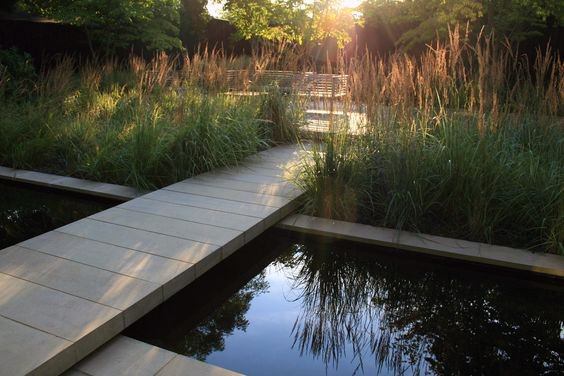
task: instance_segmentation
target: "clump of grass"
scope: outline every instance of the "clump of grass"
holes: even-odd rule
[[[382,226],[564,254],[564,147],[561,116],[563,111],[564,64],[550,50],[540,51],[532,64],[508,45],[501,47],[489,37],[482,36],[475,45],[466,44],[455,29],[449,44],[435,46],[419,59],[402,55],[394,55],[384,59],[365,58],[351,61],[346,67],[351,79],[349,101],[354,108],[365,108],[368,124],[361,135],[352,135],[345,131],[327,136],[322,145],[312,152],[313,163],[305,166],[300,182],[309,196],[304,210],[311,214]]]
[[[298,96],[290,93],[285,93],[276,85],[268,86],[266,95],[262,96],[261,108],[260,109],[261,117],[264,122],[264,133],[267,138],[277,143],[294,142],[298,140],[299,136],[299,129],[302,125],[302,120],[304,117],[304,105]]]
[[[266,99],[256,96],[232,96],[224,94],[223,72],[236,61],[215,51],[206,52],[184,61],[162,55],[149,62],[135,58],[124,64],[113,61],[87,63],[78,68],[71,58],[63,58],[51,68],[40,73],[32,94],[25,96],[5,96],[0,101],[0,165],[37,170],[145,188],[159,187],[217,167],[236,164],[245,157],[269,146],[275,137],[280,142],[291,135],[284,130],[289,127],[285,112],[278,114],[275,120],[281,122],[270,132],[265,132],[265,114],[261,107]]]

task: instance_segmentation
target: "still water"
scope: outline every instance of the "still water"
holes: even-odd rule
[[[286,233],[270,231],[239,251],[127,330],[126,335],[220,366],[251,375],[323,375],[500,374],[517,375],[564,374],[564,286],[561,281],[544,279],[524,280],[523,275],[461,263],[451,262],[400,252],[317,238],[295,238]]]
[[[81,195],[65,192],[55,191],[24,185],[0,182],[0,249],[7,247],[56,228],[114,206],[115,202],[87,197]]]

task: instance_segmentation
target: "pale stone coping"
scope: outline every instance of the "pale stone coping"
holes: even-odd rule
[[[0,166],[0,179],[8,180],[52,188],[86,194],[100,197],[126,201],[142,195],[142,192],[132,187],[92,181],[88,180],[33,171],[16,169]]]
[[[117,375],[124,376],[174,376],[178,375],[209,376],[236,376],[242,374],[216,366],[205,363],[122,335],[118,335],[111,341],[77,364],[63,375],[68,376],[82,375],[97,376]]]
[[[286,218],[278,224],[280,228],[353,241],[439,256],[515,269],[557,277],[564,278],[564,257],[558,255],[542,253],[536,253],[526,250],[449,238],[425,234],[421,234],[391,229],[297,214]]]
[[[297,208],[302,191],[288,189],[287,182],[280,186],[270,172],[273,163],[282,165],[296,160],[296,146],[284,146],[256,154],[248,164],[233,168],[238,174],[206,173],[205,184],[192,184],[190,179],[181,182],[180,192],[165,188],[77,221],[0,251],[0,375],[5,367],[12,375],[24,374],[56,375],[67,369],[118,334],[128,326]],[[19,177],[49,185],[54,184],[60,177],[51,179],[43,174],[29,171]],[[174,361],[166,375],[182,372],[185,363],[194,362],[182,359]],[[75,370],[74,374],[88,373],[83,369]],[[236,183],[240,177],[244,182]]]

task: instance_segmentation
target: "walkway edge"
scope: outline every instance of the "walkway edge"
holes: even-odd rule
[[[125,201],[141,196],[144,193],[132,187],[120,185],[105,183],[65,176],[27,170],[23,170],[0,166],[0,179],[12,181],[68,191],[80,193],[99,197]]]
[[[397,230],[354,223],[296,214],[288,217],[279,223],[277,227],[284,229],[317,235],[329,236],[341,239],[433,255],[497,266],[536,273],[554,277],[564,278],[564,257],[552,254],[540,253],[534,253],[526,250],[467,241],[463,240]]]

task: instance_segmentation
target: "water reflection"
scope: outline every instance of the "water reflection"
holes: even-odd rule
[[[494,270],[474,270],[466,264],[451,265],[407,254],[391,255],[383,251],[351,244],[287,238],[278,233],[269,232],[224,262],[130,328],[126,334],[141,340],[244,373],[254,375],[373,374],[562,374],[564,370],[564,350],[563,322],[564,292],[561,282],[529,281]]]
[[[88,199],[82,196],[39,189],[27,186],[5,183],[0,183],[0,249],[4,248],[63,225],[85,217],[105,209],[115,204],[108,201],[103,201],[95,199]]]
[[[245,316],[250,307],[252,299],[259,294],[267,290],[268,285],[266,281],[263,272],[245,285],[217,309],[207,317],[200,322],[192,329],[187,332],[183,342],[177,342],[178,346],[175,351],[198,359],[204,361],[208,355],[214,352],[223,351],[225,348],[225,338],[231,335],[236,331],[246,331],[249,323]]]
[[[300,266],[289,275],[293,281],[292,289],[299,291],[302,310],[294,326],[294,343],[302,353],[317,357],[336,368],[342,358],[354,358],[358,370],[362,372],[365,362],[375,362],[379,370],[386,368],[396,374],[411,374],[430,373],[447,375],[456,374],[560,374],[564,371],[564,340],[562,336],[564,297],[561,288],[546,289],[510,278],[496,279],[485,273],[474,273],[407,260],[390,262],[359,250],[340,249],[318,246],[299,246],[293,257],[292,264]],[[353,354],[346,354],[346,348],[352,348]]]

